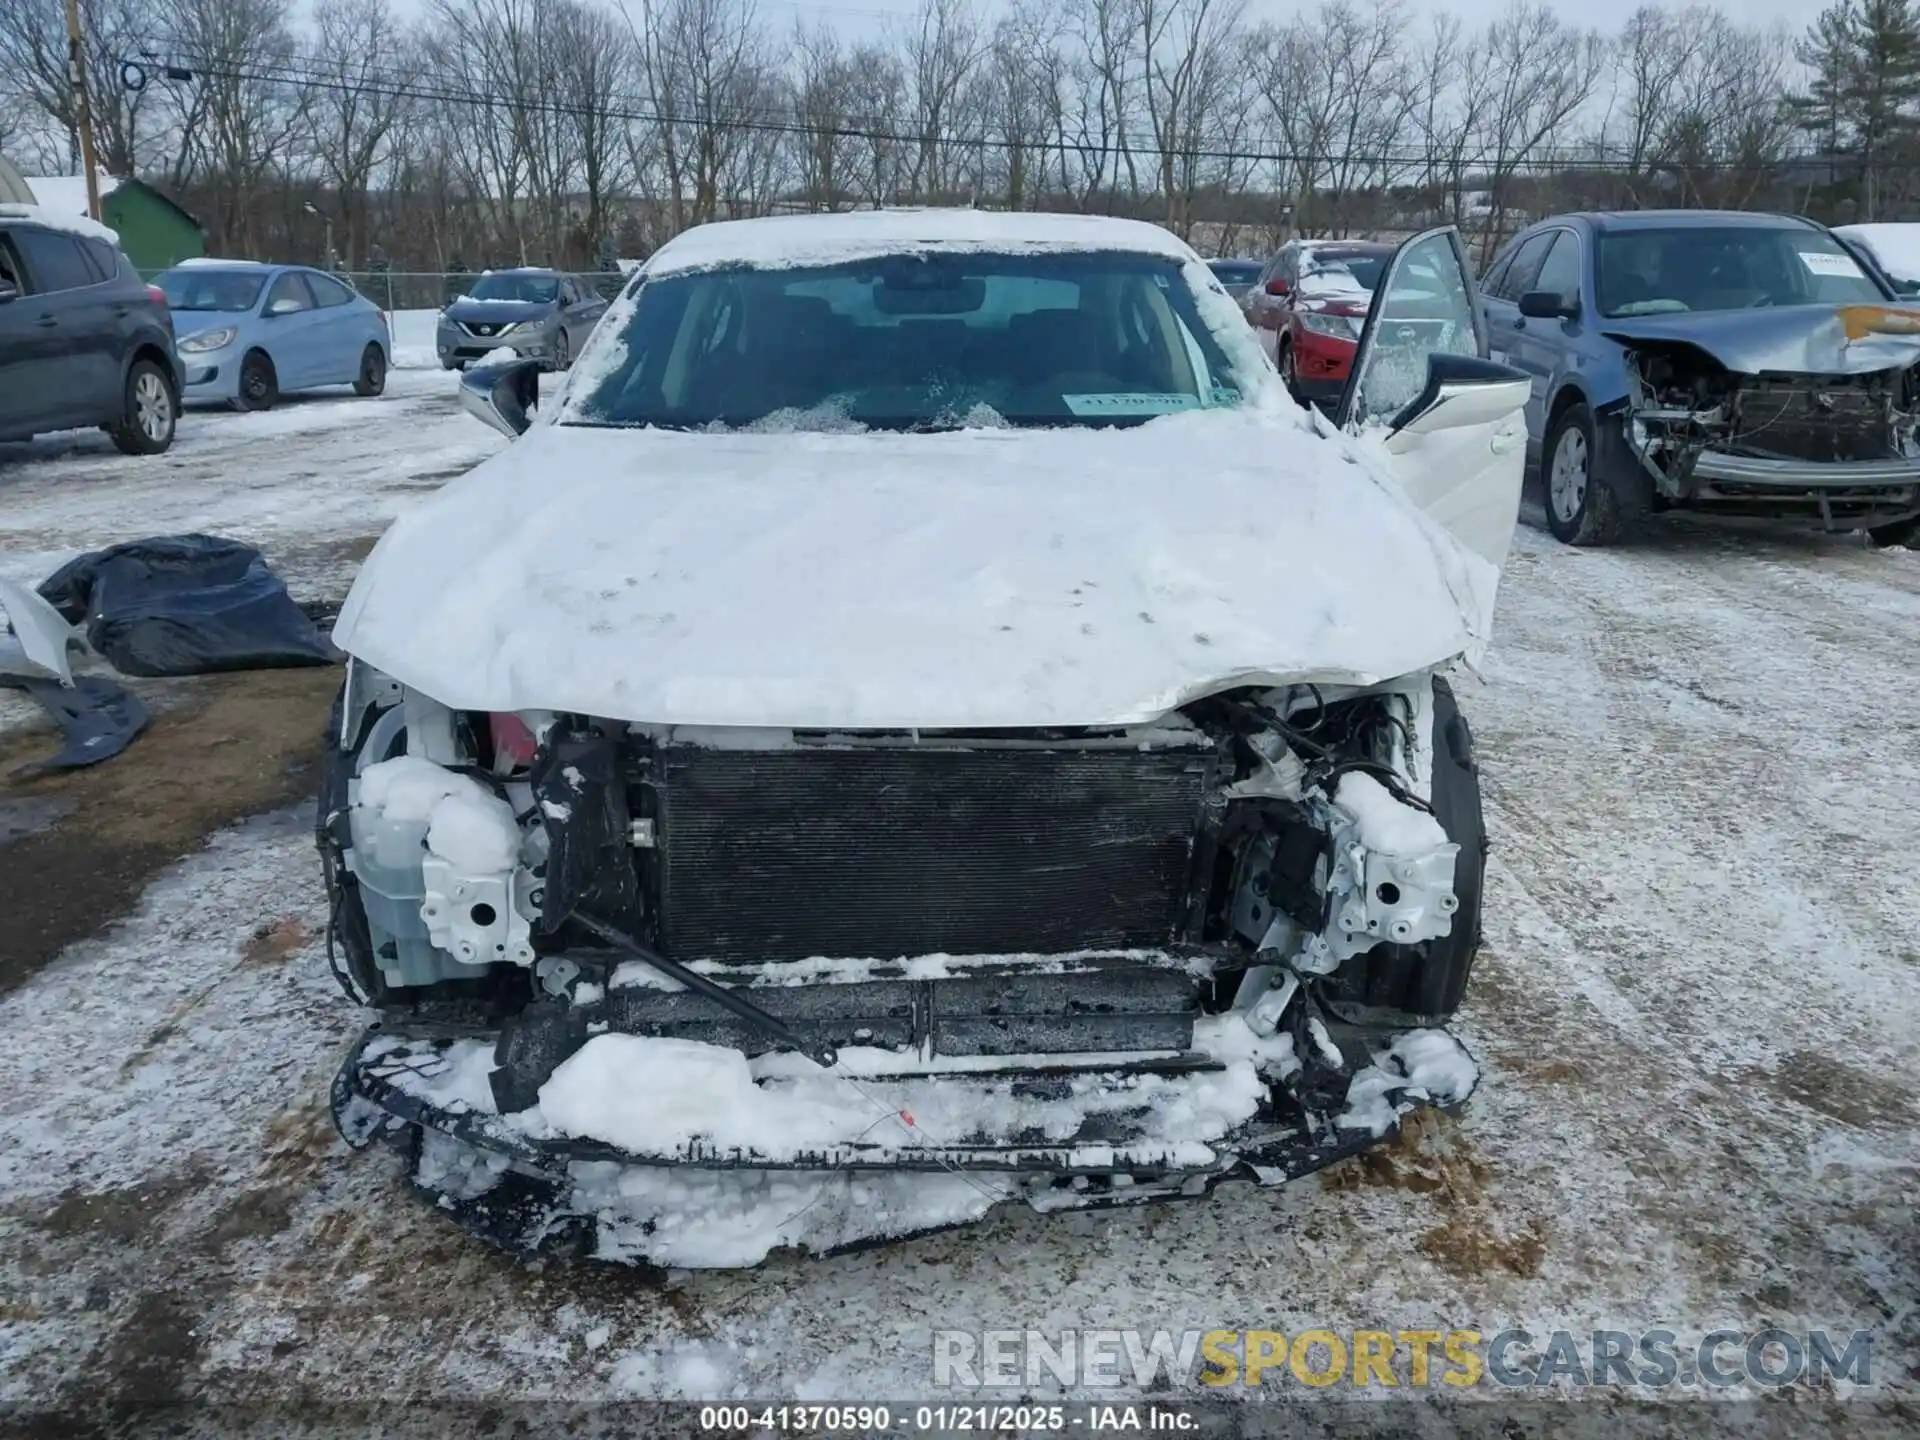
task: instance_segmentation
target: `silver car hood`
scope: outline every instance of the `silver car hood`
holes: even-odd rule
[[[1679,313],[1598,321],[1602,335],[1628,345],[1649,341],[1690,343],[1734,373],[1860,374],[1920,364],[1920,309],[1887,305],[1820,306],[1804,305],[1723,312]]]
[[[1138,723],[1228,685],[1298,681],[1372,683],[1444,663],[1485,643],[1498,573],[1421,513],[1346,440],[1312,434],[1295,409],[1178,414],[1125,430],[973,430],[948,434],[688,433],[543,425],[394,524],[365,563],[333,633],[342,649],[455,709],[548,709],[664,724],[821,728],[1041,727]]]

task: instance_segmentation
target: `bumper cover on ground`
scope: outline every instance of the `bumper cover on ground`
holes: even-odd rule
[[[342,1134],[358,1148],[384,1138],[403,1147],[416,1189],[464,1226],[505,1249],[694,1267],[753,1264],[778,1247],[828,1253],[969,1223],[1000,1202],[1022,1199],[1038,1210],[1107,1208],[1204,1195],[1226,1179],[1281,1185],[1390,1138],[1402,1114],[1416,1107],[1453,1108],[1465,1100],[1478,1073],[1463,1046],[1443,1030],[1414,1031],[1370,1045],[1345,1037],[1366,1059],[1359,1066],[1267,1066],[1254,1082],[1261,1092],[1253,1115],[1204,1139],[1184,1137],[1183,1125],[1206,1130],[1208,1088],[1246,1077],[1247,1059],[1201,1053],[1038,1057],[979,1068],[846,1075],[846,1104],[867,1126],[850,1140],[772,1155],[694,1141],[669,1153],[634,1154],[594,1140],[552,1133],[537,1114],[497,1114],[483,1080],[493,1045],[484,1039],[389,1032],[376,1024],[355,1044],[335,1079],[331,1105]],[[932,1133],[924,1103],[931,1083],[958,1107],[1017,1117],[994,1133]]]

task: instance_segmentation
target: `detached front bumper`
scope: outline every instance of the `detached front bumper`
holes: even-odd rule
[[[1327,1027],[1347,1059],[1332,1065],[1330,1043],[1300,1064],[1284,1036],[1258,1040],[1238,1016],[1204,1020],[1187,1052],[970,1057],[905,1065],[892,1051],[848,1051],[831,1071],[787,1053],[755,1060],[757,1093],[770,1108],[845,1106],[845,1122],[825,1144],[718,1145],[699,1135],[676,1147],[636,1151],[561,1132],[539,1104],[502,1114],[494,1095],[514,1090],[516,1036],[370,1028],[351,1049],[332,1087],[335,1123],[356,1149],[383,1138],[403,1149],[416,1190],[467,1228],[505,1249],[687,1267],[755,1265],[776,1247],[826,1253],[969,1223],[1003,1201],[1022,1200],[1040,1211],[1104,1208],[1205,1195],[1224,1180],[1280,1185],[1388,1139],[1411,1109],[1462,1104],[1478,1079],[1475,1063],[1453,1035],[1433,1028],[1387,1036]]]

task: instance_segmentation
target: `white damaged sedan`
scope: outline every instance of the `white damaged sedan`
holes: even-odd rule
[[[1525,379],[1489,361],[1473,284],[1450,229],[1407,241],[1379,283],[1347,398],[1333,421],[1298,409],[1203,262],[1156,226],[1079,217],[914,210],[712,224],[678,237],[637,273],[558,392],[539,407],[532,363],[473,372],[464,398],[518,441],[394,525],[365,564],[334,633],[352,660],[337,708],[319,831],[342,981],[380,1013],[341,1067],[332,1108],[350,1142],[397,1141],[415,1185],[462,1222],[507,1246],[680,1266],[751,1265],[779,1246],[824,1251],[972,1220],[999,1201],[1084,1209],[1201,1193],[1229,1177],[1277,1185],[1378,1141],[1409,1107],[1463,1102],[1478,1072],[1443,1024],[1461,1002],[1478,943],[1485,843],[1471,735],[1441,671],[1483,648],[1519,495]]]

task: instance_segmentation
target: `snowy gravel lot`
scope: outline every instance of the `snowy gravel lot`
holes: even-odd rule
[[[1493,841],[1485,951],[1459,1028],[1487,1069],[1469,1113],[1280,1193],[1228,1187],[1206,1203],[1068,1220],[1003,1209],[974,1229],[825,1261],[779,1258],[757,1272],[659,1276],[591,1268],[529,1268],[486,1250],[407,1197],[388,1155],[349,1156],[325,1116],[325,1085],[360,1018],[332,987],[317,938],[325,918],[306,812],[277,812],[217,833],[149,888],[137,907],[0,1001],[0,1404],[54,1405],[102,1397],[232,1401],[651,1396],[896,1399],[934,1394],[929,1329],[1527,1328],[1872,1329],[1882,1394],[1914,1403],[1920,1269],[1914,1210],[1920,1053],[1920,555],[1794,532],[1675,522],[1628,550],[1577,553],[1523,528],[1507,572],[1494,652],[1459,688],[1479,740]],[[96,436],[0,447],[0,574],[34,582],[76,550],[146,534],[202,528],[259,543],[301,596],[337,597],[381,524],[500,442],[453,406],[451,376],[401,370],[384,400],[308,399],[263,416],[189,415],[168,458],[127,461]],[[1695,1410],[1640,1418],[1652,1433],[1699,1433]],[[0,843],[0,923],[10,904]]]

